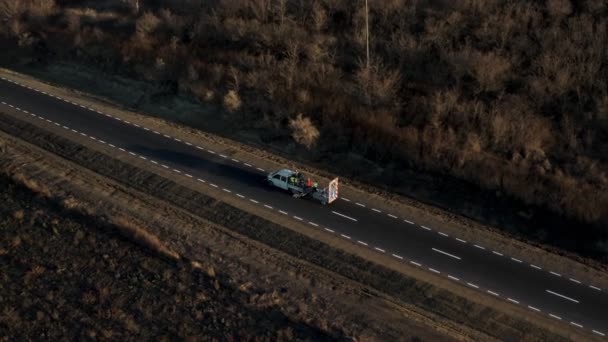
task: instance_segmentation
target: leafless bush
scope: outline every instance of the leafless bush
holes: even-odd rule
[[[223,100],[224,106],[224,108],[230,112],[234,112],[238,111],[241,107],[242,103],[237,91],[233,90],[229,90],[227,94],[225,95]]]
[[[174,260],[179,260],[180,258],[179,254],[169,248],[155,235],[148,230],[147,230],[136,223],[131,219],[120,217],[112,218],[112,223],[118,228],[121,234],[123,234],[134,242],[148,248],[152,251]]]
[[[308,117],[303,117],[302,114],[298,114],[296,118],[291,120],[290,121],[289,125],[292,131],[292,136],[295,141],[309,149],[313,146],[319,137],[320,134],[317,128],[316,128]]]
[[[136,32],[141,35],[148,35],[152,33],[160,25],[161,21],[154,14],[150,12],[146,12],[137,20],[136,25]]]
[[[547,9],[550,14],[557,17],[566,16],[572,13],[573,8],[572,7],[572,3],[568,0],[547,0]]]

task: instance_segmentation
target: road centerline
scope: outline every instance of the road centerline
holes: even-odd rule
[[[334,211],[331,212],[334,214],[350,220],[354,222],[358,222],[358,220],[354,218],[338,212]]]
[[[461,260],[461,258],[457,256],[441,250],[434,248],[432,248],[432,250],[438,253],[443,254],[452,258],[459,260]]]
[[[560,297],[578,304],[580,302],[577,300],[564,295],[558,293],[547,289],[546,292],[547,292],[553,295]]]

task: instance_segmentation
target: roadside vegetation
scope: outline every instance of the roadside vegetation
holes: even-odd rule
[[[461,180],[589,225],[586,234],[598,236],[594,250],[608,252],[608,247],[599,237],[606,237],[608,224],[608,51],[608,4],[601,0],[496,1],[370,0],[371,59],[368,67],[365,51],[365,12],[362,0],[247,0],[99,1],[1,0],[0,5],[1,27],[4,43],[30,53],[32,63],[45,63],[53,60],[76,61],[163,85],[168,94],[185,93],[202,102],[225,107],[227,120],[237,127],[249,126],[263,130],[265,143],[297,143],[293,150],[319,162],[332,163],[346,155],[358,154],[382,170],[381,177],[387,184],[400,184],[404,169],[412,169]]]

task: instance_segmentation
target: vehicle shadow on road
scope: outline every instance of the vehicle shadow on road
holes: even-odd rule
[[[209,158],[206,158],[192,154],[165,149],[153,149],[140,145],[133,145],[128,147],[131,151],[156,161],[161,164],[166,164],[179,170],[201,178],[207,181],[215,181],[220,183],[222,178],[226,179],[228,184],[235,185],[238,187],[251,187],[268,192],[275,192],[280,190],[267,186],[265,174],[257,170],[253,167],[248,167],[241,163],[237,163],[227,158],[209,154]]]

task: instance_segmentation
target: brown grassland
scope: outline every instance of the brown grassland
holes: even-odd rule
[[[2,0],[0,6],[2,43],[29,53],[31,62],[41,64],[58,60],[90,64],[107,72],[121,74],[162,85],[166,95],[185,94],[205,104],[214,104],[226,109],[226,119],[236,127],[248,126],[260,129],[263,142],[290,145],[291,151],[328,166],[347,155],[357,154],[380,170],[378,178],[386,185],[397,186],[405,180],[403,170],[414,170],[463,181],[583,224],[576,234],[593,242],[585,247],[585,253],[605,261],[608,257],[608,70],[608,4],[604,1],[448,0],[370,0],[371,59],[368,69],[365,56],[365,13],[362,0],[242,0],[102,1]],[[349,177],[366,171],[354,167]]]

